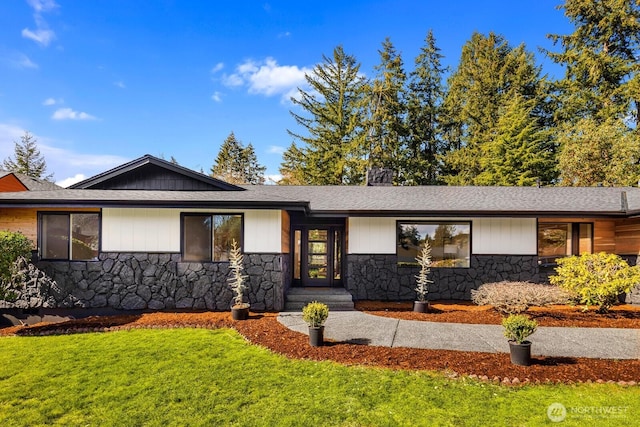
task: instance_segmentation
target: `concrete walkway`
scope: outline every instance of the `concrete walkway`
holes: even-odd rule
[[[507,340],[503,335],[503,328],[499,325],[462,324],[401,320],[372,315],[358,311],[335,311],[330,313],[325,326],[324,338],[336,341],[375,346],[402,347],[487,352],[510,352]],[[532,342],[532,355],[538,355],[560,357],[579,357],[613,359],[640,359],[640,329],[540,327],[530,338]],[[292,330],[306,334],[308,330],[300,312],[281,312],[278,317],[280,323]]]

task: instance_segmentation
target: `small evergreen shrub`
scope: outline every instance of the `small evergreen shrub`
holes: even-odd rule
[[[531,319],[524,315],[520,314],[512,314],[502,320],[502,325],[504,328],[504,334],[508,339],[509,341],[513,341],[521,345],[526,339],[529,336],[535,332],[537,328],[537,323],[535,320]]]
[[[536,306],[544,306],[554,304],[566,304],[570,302],[571,296],[568,292],[556,286],[526,282],[519,282],[501,281],[503,282],[490,283],[481,285],[477,290],[472,290],[471,295],[473,302],[478,305],[490,305],[503,314],[513,314],[525,312],[529,307]]]
[[[427,297],[429,290],[429,284],[434,282],[428,278],[431,271],[430,269],[432,262],[431,251],[431,247],[428,241],[425,240],[420,253],[416,258],[416,260],[420,266],[420,270],[416,278],[417,280],[415,289],[418,297],[418,300],[422,302],[427,301]]]
[[[302,314],[303,321],[307,323],[309,327],[319,327],[323,325],[327,318],[329,314],[329,309],[327,305],[323,303],[316,301],[312,301],[303,307]]]
[[[239,308],[248,307],[248,303],[244,303],[244,293],[245,287],[244,282],[247,276],[243,274],[243,256],[240,248],[239,248],[235,239],[232,240],[229,261],[230,263],[229,268],[231,272],[229,279],[231,289],[234,294],[234,307]]]
[[[572,293],[580,303],[584,304],[586,310],[593,305],[598,307],[598,312],[603,313],[608,311],[610,307],[616,303],[619,294],[630,292],[632,288],[640,283],[640,266],[629,266],[627,262],[617,255],[601,252],[593,254],[586,254],[559,259],[556,274],[549,278],[550,282]]]
[[[15,293],[11,290],[12,284],[12,275],[15,269],[14,265],[20,257],[29,259],[31,255],[31,250],[33,246],[32,242],[20,232],[0,231],[0,300],[5,299],[11,299],[15,298]]]

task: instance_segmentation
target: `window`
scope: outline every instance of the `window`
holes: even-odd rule
[[[432,249],[432,267],[461,267],[468,268],[470,264],[470,222],[398,222],[397,229],[397,254],[399,263],[409,263],[416,264],[416,258],[424,241],[428,240]]]
[[[239,246],[242,246],[242,215],[218,214],[183,214],[182,219],[182,257],[184,261],[206,262],[213,261],[228,261],[232,241],[235,240]]]
[[[560,257],[590,253],[593,251],[593,223],[538,223],[538,250],[539,264],[556,264],[555,260]]]
[[[42,259],[75,260],[96,260],[99,252],[100,231],[100,215],[96,213],[40,213],[40,255]]]

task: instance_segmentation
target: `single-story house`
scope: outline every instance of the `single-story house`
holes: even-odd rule
[[[21,296],[15,307],[72,307],[126,309],[229,309],[232,297],[227,280],[230,241],[236,239],[244,253],[249,302],[255,310],[282,310],[292,289],[320,287],[347,290],[355,300],[414,300],[415,260],[420,242],[429,238],[433,257],[431,299],[469,299],[471,291],[484,283],[504,280],[545,281],[557,257],[588,252],[604,251],[619,254],[635,265],[640,249],[640,188],[498,187],[458,187],[442,186],[404,187],[385,185],[385,174],[372,174],[368,186],[235,186],[149,155],[147,155],[64,189],[52,188],[0,193],[0,228],[22,232],[34,241],[36,265],[56,281],[57,286]],[[636,291],[626,298],[640,302]]]

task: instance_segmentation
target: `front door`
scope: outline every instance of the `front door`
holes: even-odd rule
[[[310,225],[294,229],[294,282],[302,286],[314,286],[333,287],[342,285],[343,227],[333,226]]]

